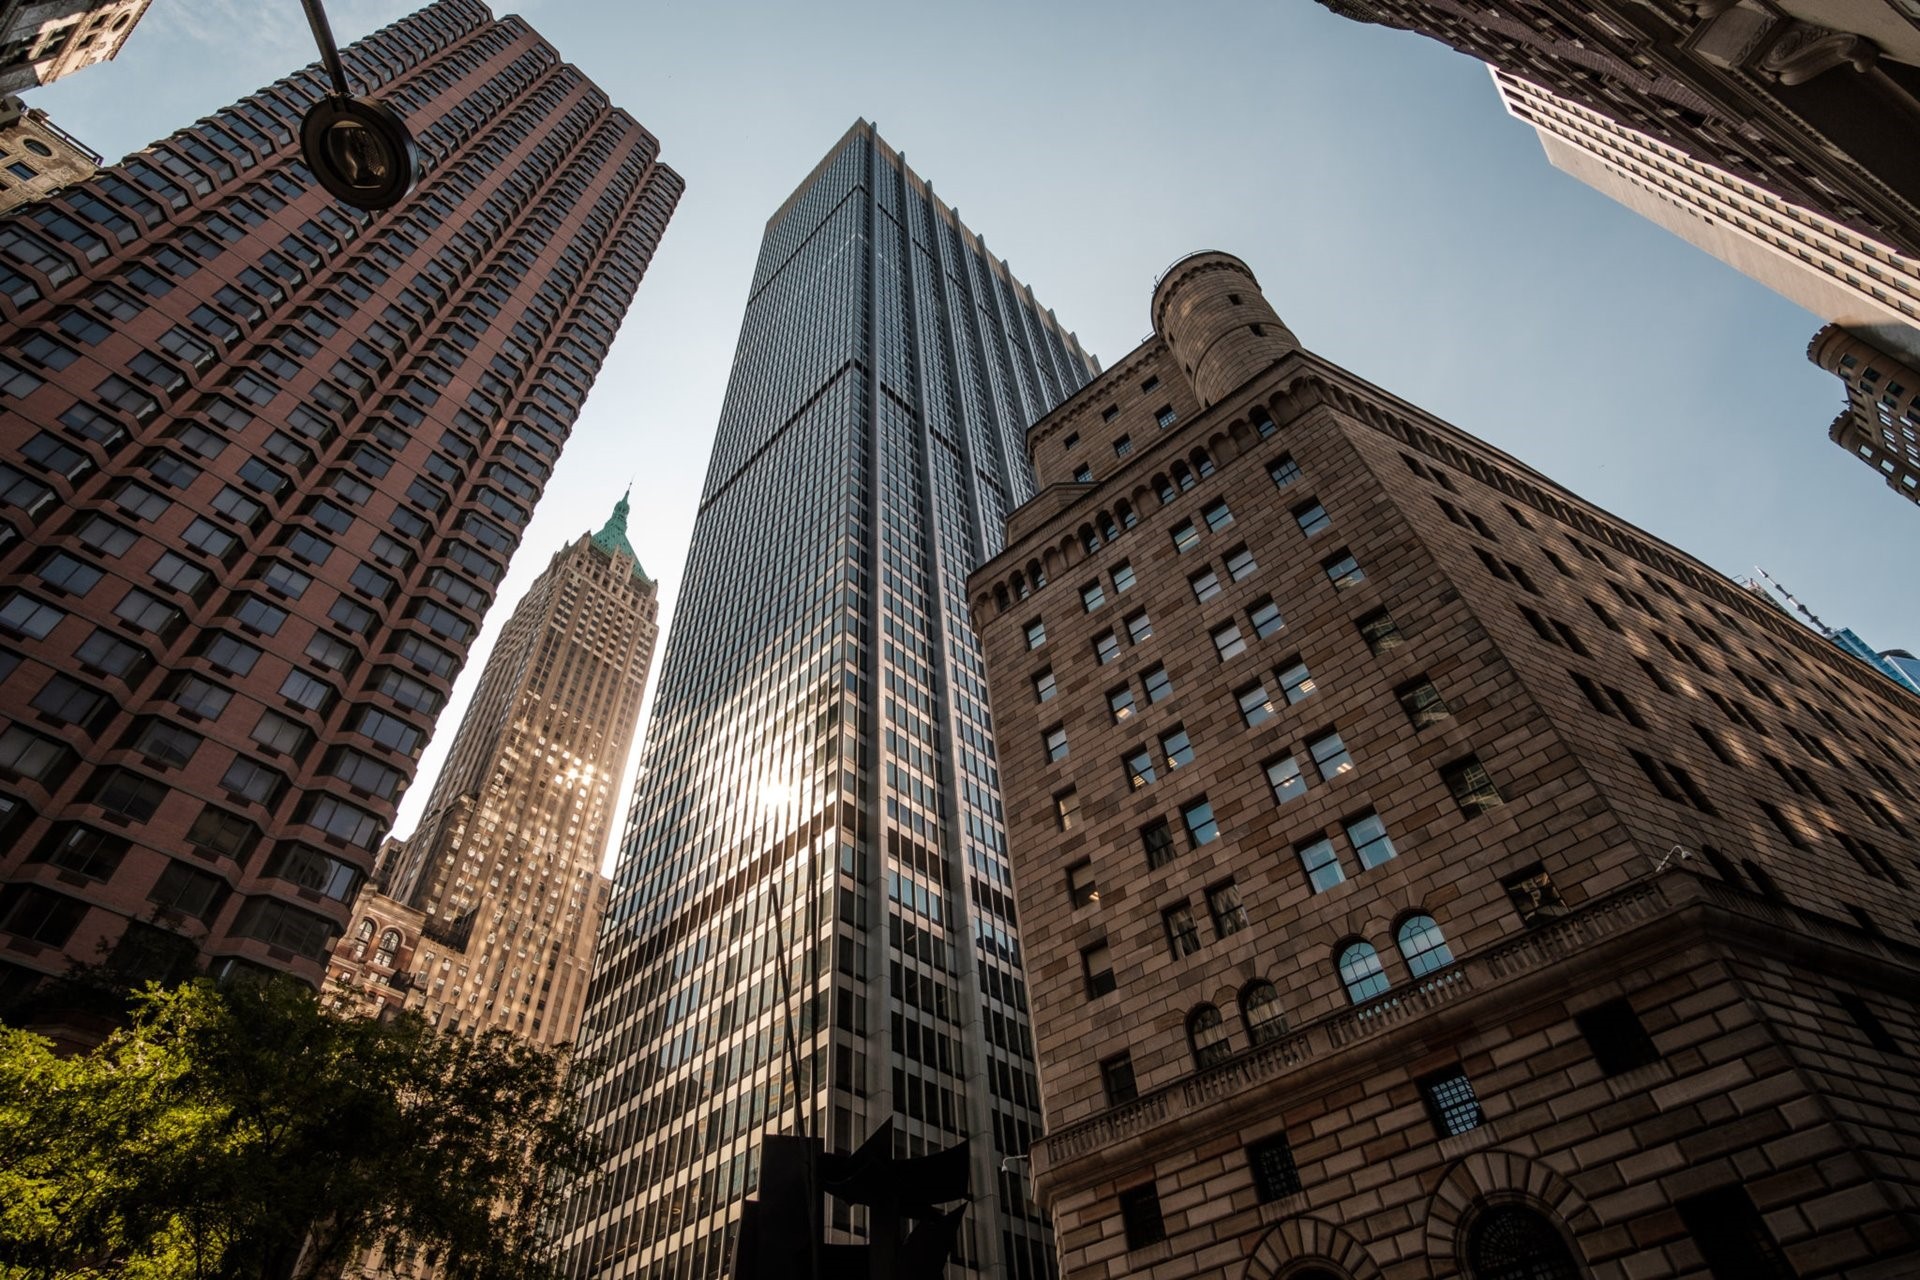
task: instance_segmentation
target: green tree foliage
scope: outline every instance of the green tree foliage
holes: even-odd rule
[[[596,1151],[581,1129],[570,1056],[497,1033],[474,1037],[439,1033],[412,1015],[385,1022],[331,1015],[303,985],[280,979],[218,987],[204,980],[139,995],[131,1024],[85,1056],[61,1057],[38,1035],[0,1027],[0,1280],[332,1280],[373,1245],[395,1259],[430,1250],[453,1280],[538,1280],[558,1274],[543,1225],[563,1188],[592,1165]]]

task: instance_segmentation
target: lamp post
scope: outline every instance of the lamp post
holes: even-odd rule
[[[340,201],[371,211],[390,209],[412,190],[419,172],[418,151],[411,134],[400,115],[384,103],[353,95],[321,0],[301,0],[335,93],[314,105],[301,122],[302,157],[323,186]]]

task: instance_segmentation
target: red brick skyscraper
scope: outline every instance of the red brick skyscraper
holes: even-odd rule
[[[988,666],[1047,1132],[1031,1148],[1033,1188],[1052,1215],[1067,1277],[1239,1280],[1769,1280],[1916,1275],[1920,1087],[1913,992],[1920,989],[1918,698],[1708,568],[1457,429],[1301,348],[1238,258],[1206,252],[1175,263],[1152,293],[1152,337],[1037,423],[1027,439],[1041,495],[1011,515],[1004,551],[969,580]]]
[[[129,966],[173,964],[196,952],[218,971],[257,965],[319,981],[329,940],[338,933],[487,607],[682,188],[679,177],[656,163],[657,142],[518,18],[496,21],[477,0],[442,0],[345,51],[351,77],[408,116],[425,159],[418,191],[375,219],[331,201],[298,161],[294,130],[323,85],[314,68],[288,78],[0,224],[0,814],[0,1000],[115,947]]]

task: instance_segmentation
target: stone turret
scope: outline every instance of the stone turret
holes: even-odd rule
[[[1190,380],[1203,406],[1212,404],[1241,387],[1257,374],[1301,345],[1265,299],[1250,268],[1236,256],[1216,251],[1203,251],[1180,259],[1163,274],[1152,295],[1152,324]]]

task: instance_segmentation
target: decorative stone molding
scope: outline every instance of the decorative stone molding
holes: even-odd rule
[[[1278,1222],[1259,1239],[1243,1273],[1244,1280],[1287,1280],[1314,1268],[1337,1269],[1338,1273],[1353,1280],[1383,1280],[1383,1273],[1360,1242],[1342,1228],[1305,1214]]]
[[[1543,1163],[1509,1150],[1491,1149],[1465,1155],[1451,1166],[1432,1193],[1425,1228],[1425,1253],[1430,1275],[1436,1280],[1463,1275],[1461,1260],[1466,1232],[1474,1215],[1488,1204],[1519,1201],[1545,1213],[1565,1231],[1577,1257],[1582,1254],[1577,1238],[1600,1227],[1598,1215],[1568,1180]]]

